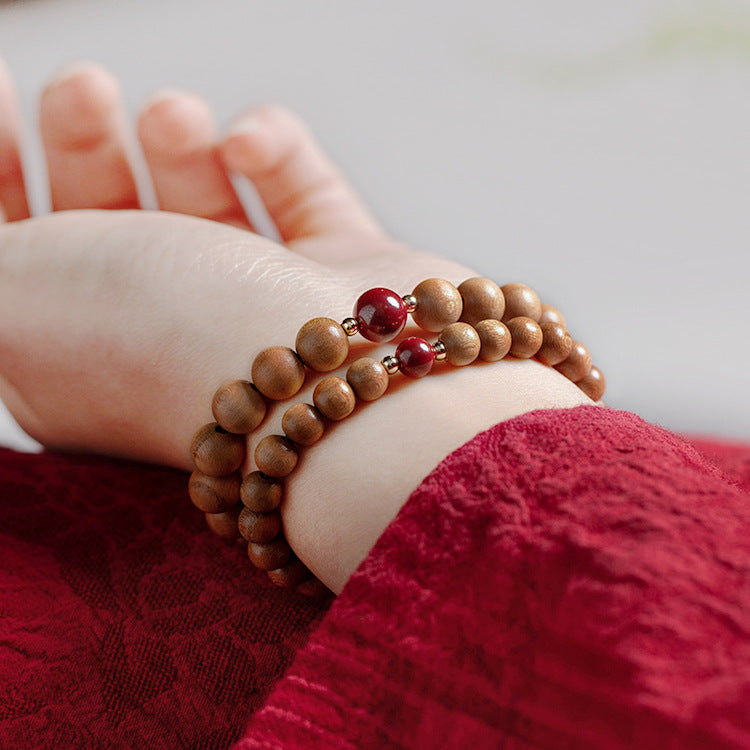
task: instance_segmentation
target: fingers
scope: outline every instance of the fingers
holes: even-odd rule
[[[48,85],[42,95],[40,105],[40,127],[47,158],[52,206],[54,210],[85,208],[102,208],[121,209],[134,208],[139,205],[135,182],[128,158],[126,118],[117,80],[107,72],[93,64],[82,64],[71,68]]]
[[[0,212],[0,220],[20,220],[29,217],[29,212],[18,145],[19,123],[18,109],[11,77],[5,64],[0,58],[0,204],[3,208]]]
[[[338,170],[324,154],[304,124],[295,116],[281,107],[267,106],[256,110],[236,123],[221,146],[221,155],[227,168],[246,176],[256,187],[270,215],[285,241],[314,236],[338,234],[382,236],[382,231]]]
[[[177,92],[167,92],[151,100],[139,117],[138,132],[144,155],[150,170],[159,207],[164,210],[206,218],[248,228],[249,224],[241,204],[234,191],[216,150],[216,131],[211,111],[203,100],[192,94]]]

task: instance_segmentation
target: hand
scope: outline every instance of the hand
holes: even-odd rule
[[[161,206],[220,219],[225,224],[163,213],[128,211],[69,211],[0,228],[0,394],[25,430],[51,447],[97,451],[191,468],[188,449],[193,430],[210,419],[211,393],[225,380],[248,376],[253,355],[270,344],[291,344],[301,323],[314,316],[346,317],[356,296],[367,287],[384,284],[406,294],[421,279],[436,275],[457,282],[476,273],[455,263],[400,246],[383,233],[297,120],[277,107],[257,111],[253,129],[231,135],[216,149],[204,106],[193,97],[171,96],[151,104],[140,117],[139,134]],[[572,406],[590,401],[556,371],[531,361],[507,361],[493,365],[451,369],[399,388],[329,431],[288,483],[283,511],[286,534],[296,552],[332,589],[338,591],[421,479],[446,455],[482,429],[531,409]],[[41,116],[54,208],[134,207],[138,201],[124,145],[127,137],[115,83],[99,70],[85,69],[53,84],[43,95]],[[253,180],[287,244],[281,247],[252,233],[228,184],[227,168],[240,168]],[[0,191],[9,219],[21,218],[25,201],[19,171],[10,169]],[[249,440],[249,456],[260,436],[281,430],[278,408]],[[4,163],[14,163],[14,141],[3,136]],[[297,397],[309,401],[310,388]]]

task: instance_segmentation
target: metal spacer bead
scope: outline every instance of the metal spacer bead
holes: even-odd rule
[[[388,355],[382,359],[382,363],[390,376],[398,372],[400,367],[398,358],[392,355]]]
[[[342,321],[341,326],[347,335],[348,336],[352,336],[356,335],[359,331],[359,324],[356,318],[348,317]]]
[[[431,346],[435,354],[435,360],[440,361],[445,360],[447,355],[446,345],[440,339]]]
[[[417,306],[417,298],[412,294],[407,294],[402,297],[402,300],[406,306],[407,313],[410,314],[416,310]]]

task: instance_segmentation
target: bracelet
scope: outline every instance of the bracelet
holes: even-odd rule
[[[499,286],[489,279],[471,278],[457,287],[441,279],[428,279],[403,298],[387,288],[371,288],[357,299],[352,316],[339,323],[330,318],[314,318],[301,326],[294,349],[275,345],[260,352],[251,364],[252,381],[236,380],[222,385],[213,397],[212,410],[216,421],[202,426],[193,438],[191,451],[196,469],[189,479],[189,494],[195,506],[206,514],[208,526],[221,537],[233,541],[241,537],[247,544],[248,557],[255,566],[266,571],[273,584],[312,595],[323,587],[293,552],[284,536],[279,508],[283,498],[282,479],[291,475],[297,464],[300,450],[321,440],[328,422],[339,422],[352,414],[358,401],[373,402],[385,394],[391,377],[399,372],[412,379],[428,375],[437,360],[456,366],[466,366],[477,359],[492,362],[509,356],[522,359],[533,357],[563,374],[596,402],[606,390],[604,376],[592,363],[587,348],[571,338],[562,315],[556,308],[543,304],[536,293],[523,283]],[[291,399],[304,385],[306,368],[323,373],[338,369],[349,355],[349,338],[358,333],[373,343],[393,340],[403,331],[409,314],[422,330],[440,333],[435,343],[413,335],[400,341],[394,353],[379,360],[362,356],[349,366],[345,378],[326,376],[314,388],[312,405],[300,401],[287,408],[282,418],[283,435],[266,435],[257,445],[254,456],[256,469],[243,478],[239,471],[246,457],[245,438],[262,423],[267,411],[266,399],[277,401]]]

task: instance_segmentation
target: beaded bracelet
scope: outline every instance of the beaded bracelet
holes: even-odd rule
[[[292,551],[284,537],[279,509],[284,494],[281,479],[290,475],[297,465],[300,448],[312,446],[324,435],[327,422],[340,422],[354,411],[357,401],[374,401],[386,392],[390,377],[398,372],[415,379],[429,374],[436,360],[462,367],[478,359],[495,362],[507,356],[535,359],[560,371],[596,402],[605,390],[604,376],[592,363],[587,348],[571,339],[560,311],[542,303],[534,291],[521,283],[500,287],[488,279],[471,278],[458,287],[439,279],[428,279],[403,298],[385,288],[370,289],[358,298],[353,316],[339,323],[329,318],[316,318],[303,325],[296,338],[296,351],[283,347],[269,347],[258,354],[251,367],[253,382],[238,380],[223,385],[216,393],[211,407],[216,420],[197,431],[191,449],[196,469],[190,477],[189,490],[192,501],[203,512],[212,531],[231,541],[241,536],[248,544],[248,556],[255,566],[266,571],[276,585],[311,593],[321,585]],[[374,343],[392,340],[404,330],[408,313],[422,330],[441,332],[434,344],[414,335],[400,342],[394,354],[378,360],[362,356],[349,366],[345,379],[329,375],[318,383],[313,394],[313,405],[301,402],[289,406],[282,418],[283,435],[267,435],[257,444],[254,457],[257,468],[243,479],[238,471],[245,459],[245,436],[256,429],[265,417],[268,400],[286,400],[299,392],[305,380],[305,366],[316,372],[329,372],[341,366],[349,354],[348,338],[358,333]]]

